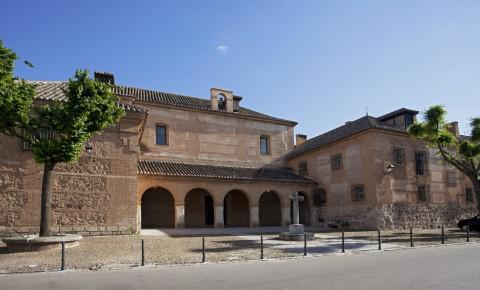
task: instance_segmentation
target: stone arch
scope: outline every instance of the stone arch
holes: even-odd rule
[[[224,221],[225,227],[248,227],[249,225],[250,214],[249,213],[249,200],[247,196],[243,191],[237,190],[231,190],[225,195],[224,200]]]
[[[310,225],[310,214],[311,216],[310,209],[310,202],[308,197],[306,193],[302,192],[299,192],[299,196],[303,196],[304,197],[304,201],[300,202],[299,205],[299,220],[300,224],[309,225]],[[290,222],[293,223],[293,201],[290,201]]]
[[[143,194],[141,200],[141,228],[175,228],[175,208],[174,199],[171,193],[167,189],[159,187],[153,187],[146,190]]]
[[[213,198],[210,193],[206,190],[200,188],[196,188],[189,191],[185,198],[185,227],[212,227],[214,224],[214,203]]]
[[[273,191],[265,191],[261,196],[259,200],[259,226],[282,226],[281,215],[281,201],[277,193]]]

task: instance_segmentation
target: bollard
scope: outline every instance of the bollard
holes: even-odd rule
[[[410,247],[414,247],[413,238],[413,230],[411,226],[410,228]]]
[[[205,246],[205,239],[206,238],[202,237],[202,263],[205,263],[206,261]]]
[[[263,234],[261,234],[261,239],[260,241],[261,249],[260,257],[263,261],[264,257],[263,244]]]
[[[470,241],[469,226],[466,227],[467,238],[467,242],[471,242]]]
[[[345,253],[345,242],[344,235],[344,231],[342,231],[342,253]]]
[[[308,234],[304,233],[304,256],[307,256],[307,235]]]
[[[445,243],[444,232],[444,226],[442,226],[441,229],[441,244],[444,244]]]
[[[65,269],[65,242],[61,242],[61,270],[64,271]]]
[[[381,241],[381,234],[379,229],[378,231],[378,250],[382,250]]]
[[[145,266],[145,259],[144,244],[144,239],[142,239],[141,242],[141,266]]]

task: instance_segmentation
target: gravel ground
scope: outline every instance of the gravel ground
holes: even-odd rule
[[[66,249],[66,264],[68,269],[85,269],[96,270],[102,268],[115,268],[136,266],[141,263],[141,238],[145,240],[145,264],[178,264],[197,263],[202,261],[202,237],[136,236],[108,236],[106,237],[87,237],[82,240],[79,247]],[[252,259],[260,259],[260,245],[258,236],[212,236],[205,238],[206,250],[206,258],[208,262],[242,261]],[[59,270],[61,261],[60,250],[50,250],[38,252],[8,253],[4,244],[0,242],[0,273]],[[282,258],[303,255],[303,242],[281,242],[276,239],[277,235],[264,235],[264,258]],[[339,252],[341,232],[323,232],[317,235],[317,240],[308,243],[311,247],[310,254]],[[345,232],[345,237],[348,242],[347,250],[374,249],[377,241],[377,232],[373,231],[363,232]],[[408,231],[384,231],[382,235],[382,242],[388,245],[394,244],[400,247],[408,247],[410,243]],[[440,230],[430,230],[414,231],[414,246],[440,244]],[[466,234],[460,231],[447,229],[445,233],[445,243],[452,243],[465,242]],[[476,233],[471,233],[470,241],[475,242],[480,242],[480,235]]]

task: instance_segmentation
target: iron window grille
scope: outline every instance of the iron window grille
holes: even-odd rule
[[[421,176],[426,175],[426,169],[427,171],[426,164],[426,152],[424,151],[418,151],[416,152],[415,153],[416,170],[416,174],[419,176]]]
[[[351,188],[352,197],[352,201],[361,201],[365,200],[365,186],[362,184],[356,184],[358,185],[353,185]]]
[[[343,163],[342,156],[341,154],[337,154],[331,157],[331,169],[334,170],[342,169],[343,167]]]

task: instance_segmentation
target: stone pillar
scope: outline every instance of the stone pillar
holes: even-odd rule
[[[224,226],[224,208],[223,204],[220,205],[216,204],[214,210],[214,217],[215,223],[214,223],[216,228],[223,228]]]
[[[175,228],[185,228],[185,204],[183,203],[177,203],[179,204],[175,204]]]
[[[259,207],[257,206],[251,206],[249,212],[250,210],[250,217],[249,226],[252,227],[258,227],[259,225]]]
[[[282,207],[282,226],[288,226],[290,223],[290,207]]]

